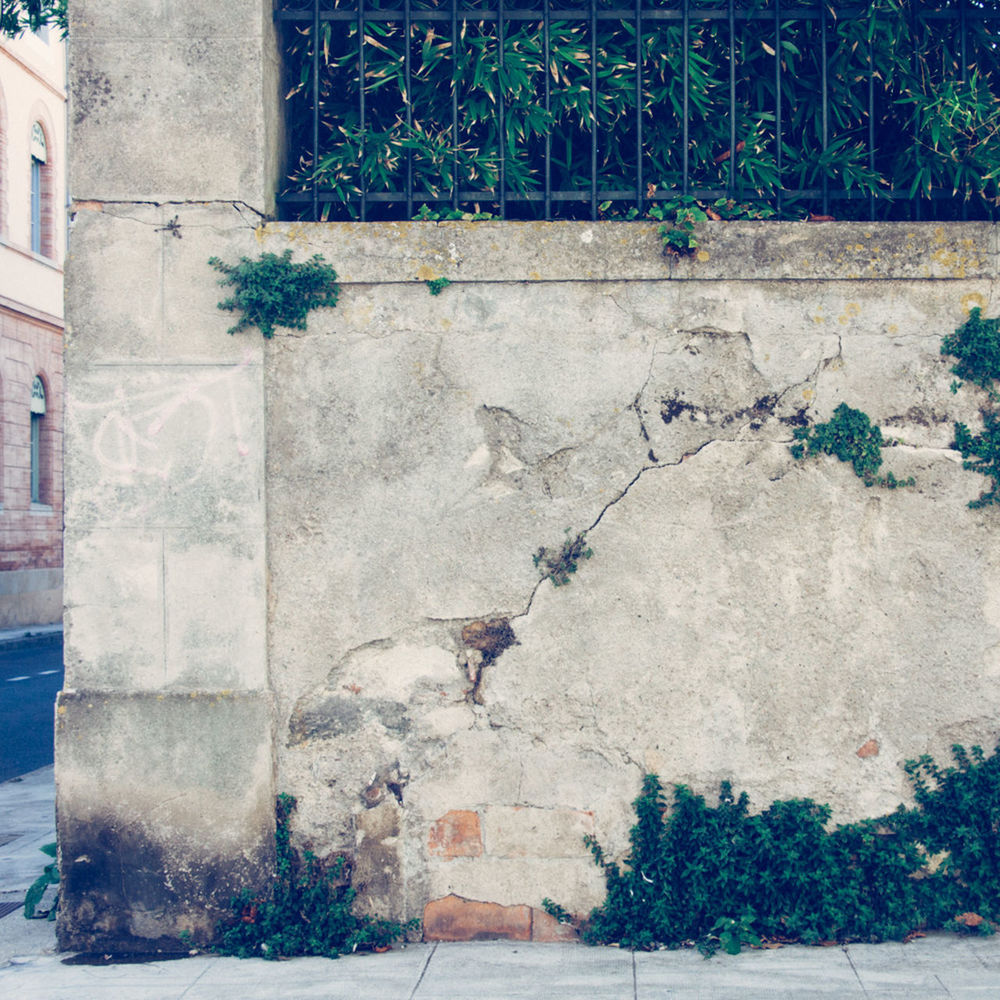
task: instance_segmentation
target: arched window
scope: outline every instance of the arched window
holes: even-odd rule
[[[31,503],[38,504],[45,502],[43,498],[43,488],[46,484],[42,471],[42,450],[43,446],[42,427],[46,411],[46,398],[45,387],[41,377],[36,375],[33,379],[30,406],[30,451]]]
[[[30,156],[31,224],[30,228],[32,252],[48,257],[54,256],[54,239],[53,170],[45,132],[41,124],[37,121],[32,124],[30,143]]]

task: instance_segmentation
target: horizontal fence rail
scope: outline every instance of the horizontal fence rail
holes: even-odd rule
[[[996,219],[1000,180],[1000,4],[964,0],[935,4],[889,1],[866,4],[668,0],[519,0],[511,8],[499,0],[284,0],[276,10],[289,82],[287,129],[291,146],[290,182],[278,198],[283,218],[368,220],[457,217],[463,214],[509,218],[639,218],[678,198],[767,204],[780,217]]]

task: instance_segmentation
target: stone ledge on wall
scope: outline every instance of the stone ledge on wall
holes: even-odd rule
[[[708,222],[697,225],[698,248],[689,256],[663,255],[658,224],[639,222],[503,222],[488,220],[473,222],[300,223],[273,222],[263,225],[260,236],[268,244],[308,247],[336,261],[342,283],[378,283],[448,278],[454,282],[535,281],[786,280],[970,279],[994,277],[998,270],[998,226],[990,223],[746,222]]]

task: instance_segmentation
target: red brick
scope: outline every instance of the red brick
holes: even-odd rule
[[[466,810],[451,810],[432,824],[428,837],[428,848],[431,855],[448,859],[460,857],[477,857],[483,854],[483,843],[479,816],[477,812]]]
[[[578,932],[571,925],[560,922],[543,910],[538,908],[532,908],[532,941],[546,943],[577,942],[579,938]]]
[[[423,918],[423,936],[425,941],[464,941],[506,939],[522,941],[531,941],[532,929],[532,908],[525,905],[504,906],[494,903],[469,900],[453,894],[425,904]]]
[[[858,757],[863,759],[873,757],[878,755],[880,749],[879,744],[876,739],[868,739],[856,752]]]

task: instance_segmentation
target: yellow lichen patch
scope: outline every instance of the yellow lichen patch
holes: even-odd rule
[[[303,223],[294,223],[289,225],[285,234],[289,243],[296,243],[305,248],[309,248],[309,240],[307,230]]]
[[[891,335],[895,335],[898,331],[898,325],[894,323],[890,323],[887,327],[887,332]]]
[[[857,302],[849,301],[845,307],[845,313],[851,317],[858,316],[861,312],[861,307]]]
[[[696,257],[698,261],[703,262],[709,260],[710,256],[709,252],[703,249],[698,251]]]
[[[826,317],[821,314],[817,314],[812,317],[814,323],[821,324],[826,322]]]
[[[531,271],[528,276],[530,280],[536,281],[541,280],[540,272],[536,271]]]
[[[935,262],[948,271],[952,278],[966,278],[966,264],[976,265],[979,261],[970,261],[952,250],[941,248],[932,253],[932,258]]]
[[[443,316],[440,320],[440,326],[445,329],[449,328],[453,325],[451,320]]]
[[[417,271],[417,279],[424,281],[434,280],[441,277],[440,272],[429,265],[420,265]]]
[[[961,306],[966,313],[971,312],[971,309],[977,307],[982,310],[986,310],[987,302],[985,296],[978,292],[965,294],[961,299]]]
[[[811,401],[814,396],[814,391],[810,388],[805,388],[802,392],[802,398],[807,401]]]

